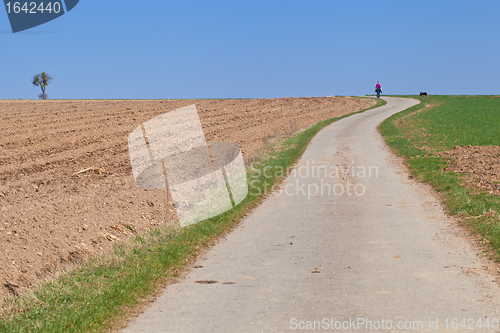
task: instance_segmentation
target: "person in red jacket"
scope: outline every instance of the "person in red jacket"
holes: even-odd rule
[[[382,93],[382,89],[380,83],[380,81],[378,81],[375,88],[375,92],[377,93],[377,98],[380,98],[380,94]]]

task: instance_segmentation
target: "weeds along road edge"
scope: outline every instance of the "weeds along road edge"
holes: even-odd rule
[[[472,101],[470,96],[430,96],[426,97],[410,96],[421,101],[418,105],[394,115],[385,120],[380,127],[380,132],[384,137],[387,143],[397,155],[403,157],[410,170],[410,174],[419,181],[432,185],[439,194],[449,214],[454,215],[461,219],[461,224],[468,228],[473,237],[481,238],[476,242],[481,246],[486,245],[485,250],[489,251],[489,258],[498,262],[500,250],[500,229],[498,223],[500,208],[500,196],[483,193],[477,193],[464,185],[464,176],[447,170],[449,164],[447,160],[436,154],[440,149],[424,149],[416,147],[413,142],[420,142],[417,138],[418,133],[401,125],[402,120],[410,120],[420,112],[437,113],[451,101],[459,105],[457,112],[470,112],[476,114],[481,111],[474,102],[480,103],[482,99],[496,98],[492,96],[484,96],[478,97],[477,101]],[[479,122],[475,129],[479,136],[488,132],[483,130]],[[450,128],[446,136],[451,136],[450,140],[454,139],[453,132]],[[432,117],[428,116],[426,121],[432,121]],[[440,151],[447,150],[443,147]]]

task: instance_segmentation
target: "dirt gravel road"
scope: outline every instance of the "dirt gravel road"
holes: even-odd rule
[[[223,241],[199,259],[179,283],[167,287],[163,295],[125,329],[125,333],[148,332],[261,332],[316,331],[450,332],[467,331],[470,326],[476,331],[499,331],[500,292],[493,269],[474,248],[457,226],[455,221],[444,214],[437,199],[428,188],[409,179],[404,169],[390,152],[376,129],[380,122],[392,114],[414,105],[418,101],[401,98],[386,98],[388,105],[341,120],[324,129],[314,138],[297,166],[296,173],[287,178],[281,189],[272,195]]]

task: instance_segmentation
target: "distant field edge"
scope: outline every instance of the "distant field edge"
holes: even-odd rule
[[[275,138],[264,148],[260,158],[247,167],[247,176],[252,182],[252,191],[259,194],[249,194],[246,199],[232,210],[202,222],[183,228],[168,226],[152,229],[143,234],[137,235],[130,241],[116,244],[113,251],[93,257],[85,264],[59,276],[19,296],[6,299],[0,311],[0,332],[14,333],[19,332],[102,332],[121,328],[153,299],[152,295],[158,295],[164,287],[171,283],[202,253],[211,247],[216,241],[236,227],[241,221],[246,216],[263,201],[272,188],[284,180],[284,176],[276,175],[272,178],[264,177],[262,170],[269,167],[287,170],[295,164],[307,147],[311,139],[323,128],[340,119],[384,105],[386,101],[378,100],[372,107],[343,116],[321,121],[310,127],[287,138]]]
[[[112,98],[104,99],[98,98],[76,99],[35,99],[0,99],[0,102],[11,101],[30,101],[34,102],[37,101],[42,102],[59,101],[66,101],[70,102],[75,101],[180,101],[187,100],[185,101],[196,100],[255,100],[264,99],[268,100],[275,99],[289,99],[296,98],[294,99],[307,98],[320,98],[343,97],[371,97],[369,96],[359,96],[339,95],[334,96],[306,96],[272,97],[224,97],[202,98],[147,98],[143,99],[133,98],[129,99],[121,98]]]

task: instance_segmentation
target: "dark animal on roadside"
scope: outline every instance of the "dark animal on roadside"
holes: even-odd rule
[[[429,95],[425,92],[420,92],[420,96],[426,96]]]

